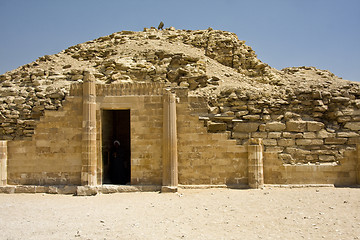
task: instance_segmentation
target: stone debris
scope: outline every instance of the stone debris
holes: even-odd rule
[[[32,62],[0,76],[0,140],[28,139],[32,137],[38,121],[44,114],[44,110],[57,110],[62,107],[65,99],[69,94],[71,84],[83,82],[84,68],[91,72],[99,84],[150,82],[166,83],[170,86],[188,88],[190,94],[206,97],[208,105],[208,112],[200,115],[209,132],[231,132],[230,136],[237,140],[238,144],[246,144],[250,138],[264,138],[264,151],[277,151],[284,164],[308,164],[339,163],[344,156],[345,151],[355,150],[360,135],[360,84],[343,80],[327,70],[320,70],[313,67],[291,67],[277,70],[259,60],[254,51],[233,33],[213,29],[201,30],[178,30],[171,27],[161,30],[145,28],[143,32],[123,31],[70,47],[57,54],[43,56]]]

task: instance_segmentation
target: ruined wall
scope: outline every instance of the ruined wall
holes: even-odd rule
[[[236,145],[236,140],[229,140],[229,133],[208,133],[206,128],[203,123],[199,119],[198,114],[202,112],[207,111],[206,107],[206,103],[203,98],[193,97],[186,98],[181,96],[180,101],[177,105],[178,127],[178,148],[179,184],[189,185],[206,184],[210,184],[217,185],[221,184],[234,185],[248,185],[247,164],[247,147]]]
[[[225,114],[209,115],[206,100],[201,97],[188,97],[186,88],[177,90],[178,158],[179,184],[188,185],[210,184],[214,185],[225,184],[231,186],[244,186],[248,184],[248,151],[247,146],[249,138],[262,138],[264,146],[264,174],[265,184],[306,184],[325,183],[341,185],[350,185],[358,183],[359,176],[358,151],[356,151],[357,132],[345,126],[354,126],[348,122],[332,132],[317,118],[302,119],[294,113],[278,114],[264,114],[264,108],[261,102],[245,102],[244,106],[236,105],[249,113],[238,119],[239,113],[230,114],[230,107]],[[75,85],[66,100],[64,106],[57,111],[47,111],[37,124],[31,140],[17,140],[8,142],[8,184],[63,185],[80,185],[81,167],[82,107],[81,85]],[[146,83],[134,84],[97,85],[97,135],[98,183],[101,183],[102,173],[101,110],[131,109],[131,184],[162,185],[162,179],[163,86]],[[277,107],[278,111],[286,111],[285,105]],[[270,106],[268,111],[275,111],[275,107]],[[346,110],[352,105],[346,105]]]
[[[357,183],[357,159],[356,148],[360,138],[360,126],[359,91],[355,88],[342,88],[327,90],[314,87],[311,89],[297,89],[284,95],[280,98],[266,96],[246,94],[242,91],[234,89],[222,92],[222,97],[216,102],[212,102],[211,113],[203,115],[208,127],[208,131],[212,132],[231,131],[231,138],[238,140],[238,144],[246,144],[250,138],[263,138],[264,152],[265,183],[333,183],[347,185]]]

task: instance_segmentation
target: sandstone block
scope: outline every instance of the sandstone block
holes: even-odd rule
[[[311,145],[311,139],[296,139],[296,145]]]
[[[249,137],[249,133],[239,132],[233,132],[232,135],[233,138],[244,139],[248,139]]]
[[[307,150],[305,150],[297,148],[291,147],[287,147],[285,151],[287,153],[294,155],[296,157],[304,157],[302,156],[307,155],[311,153],[311,151]]]
[[[310,131],[318,131],[324,128],[324,124],[322,122],[312,121],[308,121],[306,122],[307,126],[307,130]]]
[[[360,122],[350,122],[346,123],[344,127],[349,129],[352,130],[356,131],[360,130]]]
[[[331,155],[319,155],[319,160],[322,161],[330,162],[331,161],[335,161],[335,156]]]
[[[347,122],[351,121],[351,117],[349,116],[340,116],[337,118],[337,122],[343,123],[341,122]]]
[[[314,132],[304,132],[303,137],[306,139],[311,139],[316,138],[316,133]]]
[[[269,132],[268,134],[268,138],[280,138],[282,134],[281,132]]]
[[[253,121],[259,120],[261,118],[260,115],[246,115],[241,118],[248,120]]]
[[[304,146],[317,145],[321,145],[323,144],[323,140],[321,139],[297,139],[296,141],[296,145]]]
[[[268,131],[282,131],[286,129],[286,125],[284,123],[278,122],[269,122],[265,124],[265,129]]]
[[[330,100],[333,102],[340,103],[344,103],[350,101],[350,98],[346,97],[334,97]]]
[[[337,135],[337,137],[343,138],[354,137],[358,137],[359,135],[358,133],[352,132],[338,132]]]
[[[325,144],[334,144],[332,145],[344,144],[347,140],[347,138],[338,138],[332,137],[334,138],[326,138],[325,140]]]
[[[309,161],[313,161],[311,162],[316,161],[317,161],[319,157],[317,156],[319,155],[313,154],[311,155],[306,155],[306,160]]]
[[[210,122],[212,123],[209,123],[208,127],[208,131],[210,132],[214,132],[225,131],[227,128],[227,124],[225,123],[216,123]]]
[[[236,123],[235,124],[234,131],[237,132],[255,132],[257,131],[260,124],[258,123],[250,123],[238,122]]]
[[[303,138],[303,133],[297,133],[283,132],[282,134],[284,138],[291,138],[295,139],[299,138]]]
[[[254,132],[251,134],[253,138],[267,138],[268,137],[268,133],[266,132]]]
[[[266,146],[266,147],[265,151],[269,153],[269,152],[274,153],[279,153],[283,152],[284,148],[283,147],[275,146]]]
[[[290,163],[294,162],[294,161],[291,155],[290,154],[286,154],[282,153],[284,154],[279,154],[279,158],[284,162],[286,163]]]
[[[331,133],[324,129],[320,130],[317,134],[317,137],[320,138],[324,138],[335,137],[336,134],[335,133]]]
[[[266,146],[276,146],[277,144],[277,140],[275,139],[263,139],[263,144]]]
[[[290,121],[286,122],[286,130],[292,132],[304,132],[306,127],[306,122],[304,121]]]
[[[295,145],[295,140],[293,139],[279,139],[278,141],[278,145],[281,146],[291,146]]]

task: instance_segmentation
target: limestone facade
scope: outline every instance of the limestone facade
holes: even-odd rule
[[[104,136],[103,111],[129,110],[131,118],[130,123],[131,156],[130,161],[130,186],[163,186],[164,191],[175,190],[180,185],[224,185],[232,187],[245,187],[260,188],[267,184],[320,184],[355,185],[359,183],[359,153],[354,132],[346,131],[347,135],[322,135],[326,131],[323,123],[314,121],[290,120],[286,122],[271,120],[264,124],[259,123],[259,119],[244,121],[234,121],[230,117],[209,115],[206,101],[203,97],[188,96],[188,88],[168,88],[162,83],[115,84],[111,85],[96,84],[91,74],[85,72],[84,84],[74,84],[62,107],[56,111],[47,111],[36,125],[34,133],[30,139],[7,141],[1,141],[0,156],[1,188],[6,192],[6,187],[17,185],[48,186],[60,185],[73,186],[98,186],[104,184]],[[333,156],[333,151],[320,151],[317,146],[331,146],[335,150],[340,144],[344,150],[341,156],[334,161],[319,161],[321,156]],[[300,164],[302,158],[309,155],[300,152],[304,146],[311,146],[308,151],[318,152],[319,157],[318,161]],[[294,153],[288,158],[298,158],[297,164],[284,162],[284,149],[294,149]],[[233,130],[228,132],[229,118],[233,124]],[[33,191],[40,191],[46,189],[33,187]],[[18,188],[32,192],[29,188]],[[217,116],[218,125],[213,123]],[[244,141],[245,133],[249,138]]]
[[[0,76],[0,191],[11,192],[54,192],[71,193],[77,190],[79,194],[116,191],[152,189],[175,192],[178,186],[183,187],[193,185],[244,187],[260,188],[267,184],[320,184],[355,185],[360,183],[359,145],[360,135],[360,84],[344,80],[325,70],[320,70],[313,67],[296,67],[277,70],[260,61],[253,50],[232,33],[210,29],[195,31],[177,30],[171,28],[162,30],[146,29],[142,32],[123,31],[71,47],[55,55],[42,57],[33,62]],[[114,187],[106,184],[113,182],[109,174],[112,142],[120,137],[128,154],[123,167],[127,171],[120,174],[126,176]]]

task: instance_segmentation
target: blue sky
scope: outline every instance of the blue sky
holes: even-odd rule
[[[257,52],[259,59],[273,67],[280,69],[293,66],[314,66],[321,69],[326,69],[345,79],[356,81],[360,81],[360,0],[201,0],[160,0],[156,1],[144,0],[101,0],[0,0],[0,74],[31,62],[41,56],[54,54],[70,46],[123,30],[142,31],[144,27],[157,26],[162,20],[167,28],[172,26],[178,29],[191,29],[191,30],[212,28],[234,32]]]

